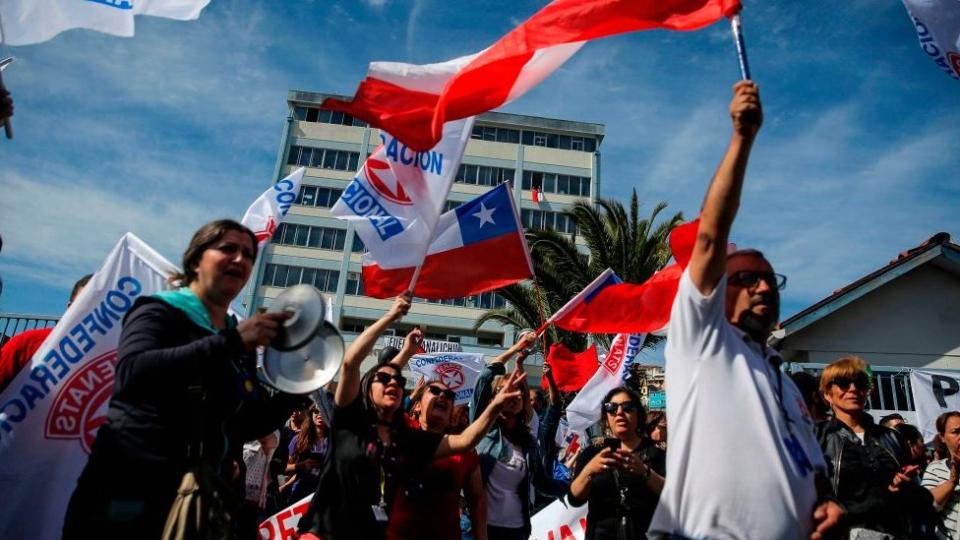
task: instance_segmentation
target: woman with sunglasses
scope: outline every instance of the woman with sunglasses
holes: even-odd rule
[[[558,497],[566,493],[566,483],[555,480],[546,472],[540,444],[532,433],[531,416],[533,412],[528,399],[512,399],[498,411],[496,423],[476,448],[480,458],[480,469],[487,500],[487,539],[492,540],[525,540],[530,536],[533,488],[547,496]],[[518,361],[512,375],[506,375],[506,362],[519,353],[524,357],[536,338],[533,332],[525,335],[514,345],[487,365],[476,382],[470,414],[475,418],[488,413],[492,404],[491,397],[497,395],[514,380],[521,382],[524,396],[528,395],[521,363]],[[554,437],[559,415],[559,405],[551,403],[545,413],[539,431],[540,440]]]
[[[297,502],[315,491],[318,484],[321,468],[328,454],[329,444],[328,428],[317,405],[313,404],[302,420],[300,430],[290,443],[288,448],[289,456],[286,474],[295,476],[292,482],[288,499],[290,504]]]
[[[387,313],[358,336],[345,353],[336,390],[331,455],[321,472],[319,484],[308,510],[300,522],[301,538],[307,539],[319,537],[328,540],[351,538],[374,540],[385,538],[392,500],[398,483],[405,476],[417,473],[436,459],[466,452],[475,446],[508,400],[519,398],[518,379],[512,379],[492,401],[491,410],[459,434],[441,434],[412,428],[406,423],[402,410],[405,382],[398,365],[391,362],[376,365],[361,377],[360,365],[372,351],[377,340],[390,325],[400,320],[410,309],[411,295],[398,296]],[[408,340],[399,356],[411,356],[415,352],[413,340]]]
[[[270,433],[295,409],[306,406],[306,398],[279,393],[270,398],[256,376],[256,347],[268,344],[288,315],[273,313],[257,314],[238,324],[227,308],[248,281],[257,251],[257,239],[249,229],[233,220],[218,220],[202,226],[194,235],[182,258],[183,272],[170,278],[179,288],[138,299],[123,320],[113,390],[105,423],[99,430],[88,462],[79,479],[64,521],[64,538],[89,538],[91,534],[112,538],[159,538],[185,473],[198,462],[218,473],[223,482],[223,500],[235,517],[243,489],[244,470],[237,474],[234,468],[243,466],[242,444]],[[236,532],[243,537],[255,537],[255,528]]]
[[[839,503],[846,508],[845,521],[850,528],[849,538],[915,538],[918,531],[911,531],[909,516],[920,514],[932,504],[931,497],[916,481],[919,466],[910,464],[909,452],[896,431],[876,424],[866,410],[867,400],[872,387],[867,364],[861,357],[842,357],[825,368],[820,378],[820,391],[833,410],[833,418],[817,425],[817,434],[826,460],[833,464],[828,469],[830,480]]]
[[[459,540],[461,536],[460,510],[461,490],[465,491],[467,506],[473,526],[478,533],[475,538],[485,540],[486,513],[484,492],[478,466],[478,457],[475,449],[464,453],[434,460],[418,474],[406,475],[398,485],[394,499],[387,534],[388,540],[400,540],[422,538],[441,540]],[[412,396],[409,421],[413,428],[435,433],[456,433],[453,424],[456,394],[440,380],[421,381]]]
[[[568,499],[574,507],[588,503],[586,540],[625,540],[644,539],[664,485],[665,465],[665,454],[645,435],[644,410],[637,392],[626,387],[619,387],[608,392],[603,401],[601,423],[608,437],[602,443],[585,449],[578,458],[574,480],[571,484]]]
[[[666,452],[667,442],[667,421],[665,411],[658,410],[648,412],[645,421],[647,435],[657,448]]]

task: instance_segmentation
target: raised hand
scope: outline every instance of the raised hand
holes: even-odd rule
[[[734,95],[730,105],[730,115],[733,122],[734,131],[741,136],[752,138],[758,133],[763,121],[763,116],[758,87],[753,81],[739,81],[734,87]]]

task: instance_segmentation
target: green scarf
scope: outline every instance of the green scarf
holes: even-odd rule
[[[151,296],[161,300],[185,313],[192,322],[214,334],[219,333],[219,330],[214,327],[209,313],[203,303],[189,287],[183,287],[178,289],[158,292]],[[235,317],[228,313],[225,322],[225,328],[229,329],[235,327],[237,323]]]

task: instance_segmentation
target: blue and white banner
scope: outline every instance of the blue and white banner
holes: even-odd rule
[[[436,354],[419,354],[412,357],[408,365],[411,370],[420,374],[425,381],[440,381],[456,394],[455,405],[468,404],[472,399],[476,381],[485,365],[483,353],[438,353]]]
[[[0,396],[0,486],[7,495],[0,507],[0,538],[56,539],[61,537],[64,513],[99,427],[104,423],[113,386],[116,355],[123,318],[139,296],[149,295],[167,288],[166,278],[178,269],[131,233],[127,233],[117,244],[25,368],[16,377]]]
[[[923,51],[937,66],[944,73],[955,80],[960,81],[960,0],[902,0],[917,31],[920,46]]]

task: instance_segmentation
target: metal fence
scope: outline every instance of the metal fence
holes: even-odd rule
[[[51,328],[55,326],[60,317],[53,316],[35,315],[0,312],[0,346],[10,338],[24,331],[39,328]]]

